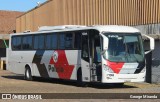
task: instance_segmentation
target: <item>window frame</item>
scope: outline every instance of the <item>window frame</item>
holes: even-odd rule
[[[17,35],[12,35],[11,38],[12,39],[11,42],[11,48],[13,51],[27,51],[42,50],[81,50],[81,48],[79,48],[78,47],[75,42],[77,38],[76,37],[77,33],[78,35],[79,33],[81,38],[81,33],[83,31],[79,30],[81,31],[70,31],[56,32],[52,32],[44,33],[46,32],[40,33],[31,34]],[[66,44],[66,35],[67,34],[72,34],[72,47],[70,48],[66,48],[66,45],[65,43],[65,48],[61,49],[63,48],[60,48],[60,35],[63,34],[64,34],[65,38],[64,37],[65,41]],[[57,37],[56,42],[57,40],[56,48],[48,48],[46,47],[47,41],[47,35],[51,35],[52,36],[56,35]],[[30,36],[32,37],[32,45],[31,47],[33,48],[29,49],[23,49],[23,40],[26,36],[27,37]],[[38,49],[36,49],[34,45],[35,45],[35,37],[38,36],[43,36],[44,38],[44,45],[42,49],[39,49],[39,40],[38,43]],[[19,49],[14,49],[13,46],[13,39],[16,38],[19,37],[21,38],[21,48],[18,50]],[[53,40],[52,39],[50,43],[53,43],[52,42]],[[53,47],[52,44],[51,45],[51,47]],[[83,42],[78,43],[80,44]],[[79,40],[81,41],[83,39]],[[81,47],[81,45],[79,46]]]

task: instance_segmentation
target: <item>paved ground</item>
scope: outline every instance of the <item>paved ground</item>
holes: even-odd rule
[[[4,71],[0,70],[0,93],[160,93],[160,84],[156,84],[140,83],[127,83],[121,88],[116,87],[112,85],[100,84],[89,84],[89,86],[85,88],[76,86],[76,82],[64,81],[65,80],[47,79],[42,79],[38,78],[37,80],[33,81],[27,81],[23,79],[23,76],[17,75],[7,71]],[[61,102],[62,101],[69,102],[70,100],[65,100],[61,99],[63,100],[53,100]],[[85,100],[72,100],[72,101],[76,102],[80,101],[84,102],[83,101],[89,102]],[[118,101],[122,102],[125,100],[110,100],[113,101]],[[93,99],[92,100],[88,100],[92,102],[96,101],[97,100]],[[102,100],[100,101],[104,102],[107,100]],[[155,101],[159,101],[157,100],[152,100]],[[50,101],[52,100],[48,100],[48,102]],[[134,100],[130,100],[128,101],[132,101]],[[18,102],[20,100],[16,101]],[[32,101],[34,100],[29,100]],[[46,100],[41,100],[44,101]],[[148,99],[147,101],[149,102]]]

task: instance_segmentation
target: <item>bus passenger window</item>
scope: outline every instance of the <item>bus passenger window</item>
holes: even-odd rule
[[[38,36],[35,36],[34,39],[34,49],[38,49]]]
[[[32,36],[23,36],[23,40],[22,47],[23,50],[31,50],[32,48]]]
[[[73,34],[72,33],[68,33],[67,35],[66,33],[65,42],[65,48],[72,49],[73,47]]]
[[[60,40],[59,44],[59,48],[62,49],[72,49],[73,47],[73,34],[72,33],[69,33],[65,34],[60,34],[60,37],[59,40],[60,38],[59,42]]]
[[[60,34],[59,38],[60,36],[59,41],[59,48],[61,49],[65,49],[65,35],[64,34]]]
[[[21,37],[19,36],[15,36],[17,37],[13,37],[12,44],[12,49],[15,50],[21,50]]]
[[[48,34],[46,37],[46,49],[57,49],[57,34]]]
[[[46,35],[46,49],[51,49],[51,47],[52,35]]]
[[[52,44],[52,49],[57,49],[57,42],[58,44],[57,40],[58,42],[57,34],[53,34],[52,36],[52,40],[51,44],[52,42],[51,46]]]
[[[76,31],[75,35],[74,44],[74,48],[80,50],[81,48],[81,37],[80,33],[77,33]]]
[[[42,35],[36,35],[34,38],[34,49],[44,49],[44,36]]]

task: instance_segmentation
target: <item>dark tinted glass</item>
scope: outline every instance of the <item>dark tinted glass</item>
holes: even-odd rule
[[[81,37],[80,33],[76,32],[78,33],[75,33],[74,46],[74,48],[79,49],[81,49]]]
[[[65,39],[65,48],[70,49],[74,48],[73,47],[73,34],[71,33],[69,34],[64,35],[66,36]]]
[[[65,35],[64,34],[60,34],[59,38],[60,36],[59,41],[59,48],[61,49],[65,49]]]
[[[51,46],[52,44],[52,49],[57,49],[57,45],[58,39],[57,38],[57,34],[53,34],[52,36],[52,40],[51,44],[52,42]]]
[[[21,50],[21,37],[19,36],[15,36],[17,37],[13,37],[12,40],[12,49],[15,50]]]
[[[51,45],[52,35],[47,35],[46,38],[46,49],[51,49]]]
[[[60,37],[59,40],[59,49],[72,49],[73,47],[73,34],[72,33],[69,33],[65,34],[60,34],[59,37]]]
[[[25,36],[24,35],[23,40],[22,46],[23,50],[31,50],[32,48],[32,36]]]
[[[34,49],[44,49],[44,36],[42,35],[36,35],[34,38]]]

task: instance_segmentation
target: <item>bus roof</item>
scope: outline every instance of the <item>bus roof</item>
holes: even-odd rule
[[[44,26],[40,27],[38,31],[34,32],[31,32],[17,33],[13,35],[26,34],[34,34],[45,33],[54,32],[58,32],[73,31],[86,30],[93,29],[98,30],[100,32],[110,32],[121,33],[125,33],[123,32],[128,33],[132,33],[141,32],[137,29],[132,27],[127,26],[111,25],[99,25],[89,26],[73,25],[65,25],[61,26]]]

